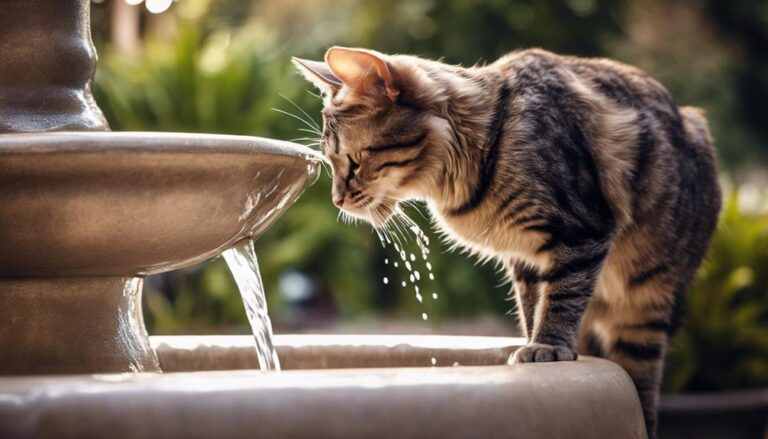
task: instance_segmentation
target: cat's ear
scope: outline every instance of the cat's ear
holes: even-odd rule
[[[331,91],[342,87],[342,81],[336,76],[325,62],[308,60],[292,57],[292,61],[306,79],[314,84],[319,89],[325,91]]]
[[[395,79],[390,67],[382,55],[376,52],[363,49],[354,49],[339,47],[331,47],[325,54],[326,63],[333,73],[346,85],[355,91],[370,94],[387,96],[390,100],[395,101],[400,92],[395,83]]]

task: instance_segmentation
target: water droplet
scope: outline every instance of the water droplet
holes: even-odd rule
[[[418,302],[423,303],[423,299],[421,294],[417,292],[416,293],[416,300],[417,298]]]
[[[436,300],[438,299],[438,295],[437,293],[433,293],[432,296],[433,299]]]
[[[388,284],[389,281],[387,277],[384,277],[383,280],[383,282],[385,285]]]
[[[431,360],[430,359],[432,365],[435,366],[437,362],[437,359],[434,357],[432,357]]]
[[[393,264],[394,267],[398,267],[399,265],[399,263],[395,261]]]
[[[397,243],[394,243],[394,246],[395,250],[399,252],[400,250],[400,249]]]
[[[414,275],[416,280],[420,280],[420,275],[419,271],[414,271],[414,272],[413,276]]]
[[[429,273],[429,278],[430,280],[434,280],[434,275],[433,273]]]
[[[427,269],[430,271],[432,270],[432,266],[430,262],[427,262],[426,265]]]
[[[384,263],[387,264],[389,263],[388,257],[387,259],[386,257]]]
[[[400,257],[404,262],[406,259],[406,255],[405,251],[402,251],[401,249],[400,253]]]
[[[413,274],[412,273],[409,277],[410,282],[413,283],[415,282],[415,278]]]
[[[427,319],[428,321],[428,317],[427,313],[422,313],[422,319],[426,321]]]
[[[410,255],[410,259],[411,261],[415,261],[416,259],[415,255],[412,252]]]
[[[406,285],[407,285],[405,281],[402,281],[402,287],[406,287]]]
[[[411,265],[409,261],[405,261],[405,265],[408,270],[411,271],[412,269]]]

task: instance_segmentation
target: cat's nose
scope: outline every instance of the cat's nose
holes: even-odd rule
[[[336,207],[340,207],[342,206],[344,202],[344,198],[343,195],[334,195],[333,198],[333,203]]]

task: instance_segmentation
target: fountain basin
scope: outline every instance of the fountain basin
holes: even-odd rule
[[[287,370],[279,373],[250,370],[211,371],[200,367],[227,368],[252,366],[256,360],[251,337],[155,337],[151,338],[166,374],[119,374],[0,378],[0,437],[106,437],[119,430],[121,437],[446,437],[586,438],[601,437],[646,438],[640,403],[630,378],[618,365],[602,359],[582,357],[576,362],[506,365],[506,356],[522,343],[522,339],[476,337],[404,336],[276,336],[276,345]],[[467,364],[456,367],[412,367],[417,364],[427,365],[433,355],[439,355],[438,366],[460,359]]]
[[[0,220],[0,278],[74,276],[132,276],[153,274],[183,267],[214,257],[240,240],[258,237],[318,175],[316,158],[308,148],[286,142],[254,137],[169,133],[135,133],[80,132],[74,133],[0,135],[0,205],[4,206]]]
[[[47,134],[0,134],[0,205],[4,207],[0,222],[0,322],[0,374],[30,374],[159,371],[158,361],[148,342],[140,305],[142,278],[146,275],[181,268],[212,258],[240,241],[259,237],[318,175],[319,161],[312,151],[300,145],[254,137],[166,133],[63,132]]]

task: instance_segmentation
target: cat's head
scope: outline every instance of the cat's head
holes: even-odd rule
[[[324,62],[292,59],[304,76],[322,91],[324,104],[321,148],[333,171],[332,199],[334,204],[348,214],[365,220],[378,227],[384,225],[394,213],[398,203],[404,199],[425,197],[439,167],[440,160],[435,148],[447,128],[447,122],[432,111],[434,89],[425,74],[414,67],[415,60],[400,56],[388,56],[369,50],[334,47],[326,52]]]

